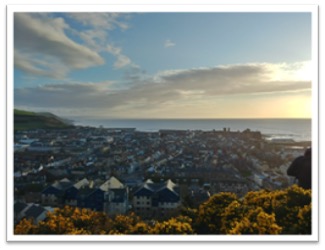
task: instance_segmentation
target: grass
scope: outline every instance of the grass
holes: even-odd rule
[[[50,116],[47,112],[47,115],[42,114],[28,111],[18,110],[14,109],[14,130],[21,130],[42,129],[60,129],[73,127],[72,125],[64,122],[59,118],[54,115]]]
[[[29,116],[35,116],[38,115],[34,112],[26,111],[22,110],[14,109],[14,115],[18,115]]]

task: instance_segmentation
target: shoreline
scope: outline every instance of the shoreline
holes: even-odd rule
[[[104,129],[114,131],[133,131],[141,133],[157,133],[165,131],[166,132],[173,132],[171,131],[178,132],[176,131],[183,132],[223,132],[223,130],[217,129],[173,129],[169,128],[155,129],[140,129],[133,127],[109,127],[89,125],[76,125],[76,127],[102,129]],[[235,130],[229,131],[227,132],[234,133],[242,133],[247,130],[253,133],[261,133],[261,135],[265,141],[273,144],[277,144],[282,145],[286,144],[290,145],[295,144],[303,144],[303,145],[312,143],[312,140],[298,140],[292,139],[295,137],[291,135],[293,134],[265,134],[258,130],[252,130],[248,128],[241,130]]]
[[[270,144],[277,146],[284,146],[290,148],[307,148],[312,146],[312,141],[293,141],[291,142],[270,142]]]
[[[150,133],[157,132],[161,130],[198,131],[217,131],[226,129],[232,132],[241,132],[245,130],[258,131],[267,139],[278,139],[285,140],[283,139],[298,141],[312,141],[311,130],[311,124],[309,119],[198,119],[194,120],[190,119],[175,119],[171,120],[161,119],[125,119],[111,120],[97,120],[87,121],[75,120],[74,124],[77,126],[89,126],[98,128],[113,129],[134,129],[140,132],[146,132]]]

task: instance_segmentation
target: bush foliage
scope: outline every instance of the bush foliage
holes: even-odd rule
[[[56,209],[53,213],[48,213],[47,218],[37,224],[33,224],[32,220],[22,219],[15,227],[14,234],[94,234],[98,235],[105,234],[166,234],[170,235],[183,234],[222,234],[227,235],[250,234],[311,234],[311,190],[305,190],[295,185],[283,190],[269,191],[263,190],[250,192],[240,199],[234,193],[221,193],[213,195],[209,200],[200,205],[198,209],[183,208],[182,215],[163,221],[144,221],[133,213],[126,215],[118,215],[112,218],[102,213],[80,208],[66,207],[60,209]]]

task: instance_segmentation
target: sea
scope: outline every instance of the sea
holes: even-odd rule
[[[260,131],[268,140],[277,139],[284,139],[293,140],[298,142],[303,141],[312,141],[312,124],[311,119],[99,119],[93,119],[91,120],[83,120],[75,121],[75,125],[109,128],[134,128],[138,131],[151,132],[162,130],[200,130],[205,131],[229,129],[232,131],[242,131],[249,129],[252,131]]]

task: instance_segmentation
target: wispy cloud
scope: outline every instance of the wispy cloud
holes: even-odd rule
[[[113,65],[116,69],[123,68],[131,63],[131,59],[129,57],[122,53],[122,49],[113,45],[113,42],[109,40],[109,32],[113,30],[118,29],[126,30],[130,27],[124,19],[128,19],[129,15],[128,14],[112,13],[79,13],[69,13],[69,17],[72,18],[84,26],[84,30],[75,32],[88,46],[99,52],[107,52],[114,56],[116,60]]]
[[[57,79],[61,79],[66,75],[67,71],[67,67],[65,67],[61,64],[53,62],[53,58],[48,57],[48,61],[43,59],[47,57],[46,56],[42,56],[42,60],[36,56],[32,57],[27,54],[23,54],[16,50],[15,49],[14,56],[15,67],[27,73],[31,76],[44,76]]]
[[[131,62],[130,58],[129,58],[122,53],[122,49],[114,46],[110,44],[109,44],[106,49],[107,51],[116,57],[116,60],[114,64],[114,67],[118,69],[121,68],[125,67],[125,66],[130,64]]]
[[[129,28],[129,26],[125,20],[130,16],[128,14],[116,13],[100,13],[102,12],[90,13],[74,12],[68,14],[70,17],[86,26],[88,26],[94,28],[100,28],[106,30],[113,30],[117,28],[121,28],[121,29],[125,30]]]
[[[176,44],[169,39],[167,39],[164,43],[164,47],[167,48],[168,48],[176,46]]]
[[[54,71],[58,73],[57,77],[64,75],[70,70],[87,68],[97,65],[103,64],[104,60],[97,52],[92,50],[85,46],[79,44],[69,38],[64,31],[69,28],[69,27],[62,18],[50,18],[46,15],[42,15],[22,13],[15,13],[14,31],[15,41],[14,39],[15,53],[15,66],[29,74],[34,74],[52,76]]]
[[[124,16],[117,13],[62,13],[62,17],[55,17],[51,14],[41,13],[15,13],[14,19],[14,27],[15,67],[31,75],[52,77],[53,78],[64,78],[71,70],[87,68],[104,64],[104,59],[100,53],[108,52],[113,55],[116,59],[114,67],[118,69],[123,67],[131,63],[131,59],[122,53],[122,49],[113,46],[111,40],[109,40],[109,32],[115,29],[120,29],[124,30],[128,29],[127,23],[123,21]],[[83,25],[83,29],[71,27],[66,21],[67,17]]]
[[[286,71],[292,71],[292,65],[256,64],[244,64],[242,65],[233,65],[194,69],[167,71],[161,72],[148,78],[140,84],[131,85],[128,89],[119,89],[114,87],[114,83],[110,82],[100,83],[93,83],[53,84],[49,86],[40,86],[32,88],[18,89],[15,90],[15,106],[24,106],[28,105],[32,108],[41,106],[45,108],[58,108],[70,110],[75,109],[77,113],[84,109],[91,110],[92,114],[96,115],[107,114],[111,116],[127,115],[132,116],[145,110],[154,113],[167,107],[171,107],[175,110],[179,110],[186,104],[190,104],[197,103],[203,107],[208,108],[211,103],[207,100],[213,100],[214,102],[219,99],[232,98],[236,95],[240,96],[259,95],[264,95],[300,92],[303,91],[309,91],[311,87],[311,81],[300,81],[291,77],[277,81],[272,78],[272,75],[279,74],[282,69],[284,76]]]

